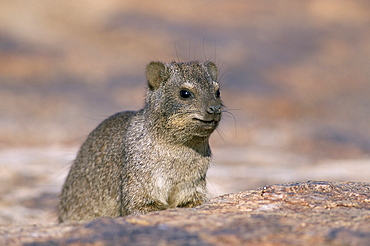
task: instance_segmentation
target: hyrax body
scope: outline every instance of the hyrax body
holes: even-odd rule
[[[127,111],[118,113],[103,121],[88,137],[81,147],[66,179],[60,196],[61,200],[59,206],[59,221],[74,221],[91,220],[98,217],[115,217],[133,214],[143,214],[151,211],[177,207],[192,207],[203,203],[206,199],[206,174],[209,164],[211,153],[209,145],[209,137],[219,124],[221,117],[222,105],[217,77],[217,66],[211,62],[202,63],[198,62],[176,63],[165,64],[160,62],[151,62],[146,69],[148,88],[144,108],[138,111]]]

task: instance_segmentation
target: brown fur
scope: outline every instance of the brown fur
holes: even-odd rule
[[[222,104],[219,94],[219,84],[217,80],[217,66],[211,62],[202,63],[198,62],[176,63],[165,64],[161,62],[152,62],[145,68],[148,81],[148,89],[144,108],[138,111],[129,111],[117,113],[104,121],[91,133],[81,147],[66,179],[60,196],[61,200],[59,206],[59,221],[76,221],[89,220],[100,217],[115,217],[133,214],[141,214],[156,210],[160,210],[176,207],[192,207],[203,203],[206,199],[206,174],[209,164],[211,153],[208,141],[211,134],[216,128],[221,118]]]

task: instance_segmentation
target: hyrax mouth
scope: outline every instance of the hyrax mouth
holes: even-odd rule
[[[202,127],[207,128],[215,128],[217,126],[218,122],[217,120],[205,120],[197,118],[194,118],[192,119],[200,123],[201,126],[202,124]]]
[[[208,124],[217,123],[217,121],[215,120],[209,120],[209,121],[196,118],[193,119],[199,121],[200,121],[200,122]]]

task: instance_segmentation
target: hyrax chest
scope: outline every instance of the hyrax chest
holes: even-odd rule
[[[196,193],[206,193],[206,185],[205,181],[206,175],[209,165],[210,156],[205,156],[190,148],[183,147],[176,150],[172,150],[171,154],[164,152],[162,157],[161,162],[157,163],[157,169],[153,171],[152,179],[153,185],[152,195],[154,200],[157,200],[169,207],[176,207],[180,205],[185,204],[193,198]]]

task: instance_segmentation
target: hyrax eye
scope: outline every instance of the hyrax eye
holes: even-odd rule
[[[190,91],[186,90],[181,90],[180,93],[181,98],[187,99],[188,98],[192,97],[192,93]]]
[[[216,97],[219,98],[221,93],[220,94],[220,90],[217,90],[216,93]]]

